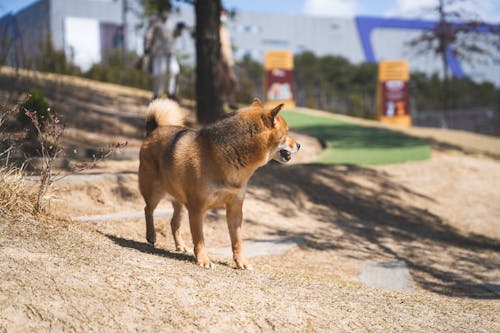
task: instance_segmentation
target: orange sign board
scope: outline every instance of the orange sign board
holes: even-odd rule
[[[405,61],[383,61],[379,63],[378,72],[377,101],[377,111],[379,119],[383,122],[408,126],[411,126],[411,116],[409,100],[409,81],[410,77],[408,63]]]
[[[381,81],[396,80],[400,80],[409,81],[409,69],[408,65],[406,61],[381,61],[379,64],[379,82]]]
[[[264,70],[264,98],[266,107],[271,108],[279,104],[284,103],[286,108],[291,108],[295,107],[294,89],[293,80],[293,54],[289,51],[269,51],[265,53]]]

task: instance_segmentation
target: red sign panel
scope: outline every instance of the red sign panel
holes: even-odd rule
[[[405,80],[388,80],[379,83],[380,87],[382,103],[382,115],[388,117],[402,116],[410,114],[409,95],[409,82]]]
[[[266,70],[265,77],[265,85],[266,101],[273,102],[279,102],[284,101],[293,100],[293,71],[283,69],[275,68],[270,70]]]

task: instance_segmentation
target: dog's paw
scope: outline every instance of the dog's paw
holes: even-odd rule
[[[196,260],[196,264],[200,266],[201,267],[208,269],[214,269],[216,265],[212,263],[209,258],[204,247],[203,247],[197,251],[195,247],[194,251]]]
[[[176,246],[176,251],[183,253],[192,255],[194,253],[193,250],[194,249],[191,249],[184,245],[180,245]]]
[[[156,241],[156,237],[154,236],[152,237],[147,237],[147,242],[152,246],[154,246]]]
[[[205,252],[201,254],[198,254],[196,257],[196,263],[201,267],[208,269],[214,269],[216,265],[211,262]]]
[[[196,263],[201,267],[207,269],[213,269],[211,270],[215,269],[215,264],[209,261],[208,262],[202,263]]]
[[[245,259],[235,259],[235,262],[238,269],[246,270],[251,271],[253,270],[253,266]]]

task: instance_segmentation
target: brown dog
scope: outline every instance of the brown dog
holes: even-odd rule
[[[147,135],[142,144],[140,152],[139,187],[145,201],[146,237],[149,243],[154,244],[156,239],[153,217],[153,212],[162,198],[169,194],[173,203],[174,212],[171,222],[172,231],[177,251],[189,251],[180,235],[180,224],[184,209],[187,208],[197,264],[207,268],[214,268],[208,257],[204,244],[203,229],[203,220],[208,209],[225,205],[228,226],[232,245],[233,257],[238,268],[251,269],[249,262],[243,257],[241,244],[242,206],[248,181],[256,169],[273,159],[281,163],[289,162],[292,154],[297,152],[300,147],[288,134],[288,125],[279,114],[282,104],[272,110],[265,110],[259,100],[255,99],[249,107],[243,108],[223,119],[199,130],[194,130],[183,127],[183,117],[177,104],[169,100],[156,100],[150,104],[146,113],[146,127]]]

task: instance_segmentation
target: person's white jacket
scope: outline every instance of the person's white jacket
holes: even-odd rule
[[[160,17],[156,17],[151,23],[146,32],[144,44],[145,53],[149,55],[152,67],[152,74],[154,79],[153,86],[153,98],[160,97],[164,90],[165,77],[168,73],[169,80],[167,90],[167,95],[172,98],[176,96],[177,86],[177,77],[180,71],[180,67],[175,56],[175,47],[176,31],[175,26],[169,18],[165,20]]]

